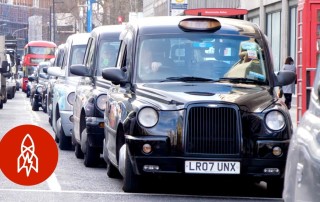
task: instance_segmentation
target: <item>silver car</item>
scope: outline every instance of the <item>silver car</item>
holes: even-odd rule
[[[55,134],[55,139],[59,144],[59,149],[64,150],[72,149],[71,140],[71,133],[73,126],[72,120],[73,112],[73,105],[76,85],[81,77],[71,74],[69,69],[71,65],[76,64],[82,63],[84,54],[89,36],[89,33],[78,33],[69,36],[65,44],[64,51],[64,57],[63,62],[61,67],[57,67],[53,66],[48,68],[48,74],[54,76],[59,77],[53,87],[52,108],[52,127]]]
[[[292,137],[289,148],[286,167],[283,197],[286,202],[304,201],[308,201],[312,202],[320,200],[320,66],[320,62],[318,62],[318,66],[311,95],[308,110],[304,113],[303,117]]]

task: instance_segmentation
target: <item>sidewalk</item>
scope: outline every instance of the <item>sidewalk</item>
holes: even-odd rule
[[[296,99],[296,95],[294,94],[293,93],[292,98],[291,109],[289,111],[291,118],[293,126],[294,131],[295,130],[297,126],[297,110]],[[284,97],[280,98],[283,100],[284,103]]]

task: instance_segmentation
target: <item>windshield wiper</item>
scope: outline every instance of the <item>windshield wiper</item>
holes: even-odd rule
[[[262,81],[254,79],[239,77],[223,77],[218,79],[220,80],[218,81],[228,81],[232,83],[245,83],[260,84],[266,84],[266,82],[264,81]]]
[[[191,82],[195,81],[206,82],[212,82],[217,81],[212,79],[200,77],[193,77],[189,76],[187,77],[171,77],[165,78],[167,79],[163,81],[179,81],[188,82],[192,81]]]

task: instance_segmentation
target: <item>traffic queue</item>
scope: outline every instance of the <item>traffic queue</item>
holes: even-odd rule
[[[31,94],[34,99],[36,93],[40,93],[44,99],[37,99],[37,107],[31,107],[35,111],[42,107],[43,111],[48,113],[48,119],[55,134],[55,139],[61,150],[74,150],[76,158],[83,159],[86,167],[97,167],[101,156],[107,165],[107,175],[111,178],[123,178],[123,191],[128,192],[137,192],[149,184],[150,176],[175,175],[204,175],[212,177],[222,176],[226,178],[266,182],[268,191],[282,194],[289,144],[294,131],[289,112],[285,104],[277,95],[277,88],[294,82],[295,74],[288,71],[281,71],[275,74],[271,50],[267,39],[257,25],[243,20],[217,17],[189,16],[169,17],[148,17],[122,25],[109,25],[97,27],[90,32],[71,35],[64,44],[57,46],[54,59],[43,71],[46,75],[39,73],[38,76],[48,81],[40,83],[37,78],[30,78],[36,84]],[[31,105],[36,102],[32,98]]]

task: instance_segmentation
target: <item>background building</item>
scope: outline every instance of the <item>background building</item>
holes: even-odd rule
[[[19,53],[21,55],[24,46],[28,41],[35,40],[45,40],[52,41],[58,44],[64,43],[68,36],[79,31],[77,21],[78,23],[80,18],[79,13],[79,6],[81,2],[80,0],[71,0],[67,1],[55,0],[0,0],[0,35],[11,35],[17,38]]]
[[[284,63],[286,57],[289,56],[293,57],[296,62],[296,38],[297,18],[297,14],[298,0],[259,0],[251,1],[241,0],[240,7],[248,10],[247,20],[251,21],[258,24],[263,31],[268,37],[270,43],[272,47],[272,53],[273,51],[275,70],[277,71],[281,68]]]

